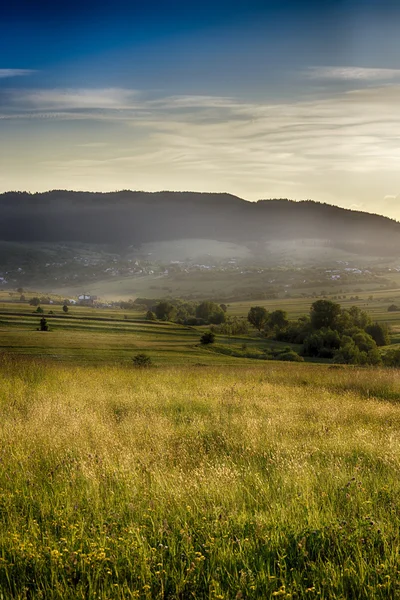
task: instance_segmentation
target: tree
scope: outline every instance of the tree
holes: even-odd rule
[[[42,308],[39,306],[38,306],[36,310],[37,313],[42,313],[44,312]]]
[[[364,329],[372,322],[369,316],[366,312],[361,310],[358,306],[352,306],[348,311],[352,319],[353,325],[354,326],[359,328]]]
[[[343,336],[341,348],[338,351],[334,356],[334,363],[355,364],[360,364],[360,351],[351,337],[347,336]]]
[[[201,336],[200,341],[200,342],[202,345],[206,345],[211,344],[215,342],[215,335],[213,332],[209,331],[210,332],[206,332]]]
[[[374,340],[378,346],[385,346],[390,344],[390,336],[389,327],[385,324],[374,323],[367,326],[365,330]]]
[[[279,330],[284,329],[288,326],[289,322],[287,318],[287,313],[280,309],[278,309],[269,314],[267,323],[267,327],[272,330]]]
[[[146,314],[145,319],[149,321],[155,321],[157,319],[156,315],[153,311],[149,310],[148,310]]]
[[[387,311],[388,310],[390,312],[395,312],[400,311],[400,307],[396,306],[398,305],[392,304],[388,307]]]
[[[268,318],[268,311],[263,307],[257,306],[253,306],[255,307],[251,307],[248,313],[248,320],[254,327],[260,331],[264,328],[267,322]]]
[[[357,346],[361,352],[365,352],[367,353],[371,350],[375,350],[377,347],[375,342],[369,334],[364,331],[360,329],[360,330],[356,332],[351,336]]]
[[[21,302],[25,302],[26,298],[24,294],[21,294],[20,299]]]
[[[173,320],[172,319],[176,311],[175,307],[170,302],[166,301],[161,301],[156,305],[155,309],[155,313],[157,317],[157,319],[167,321]]]
[[[341,308],[340,304],[327,300],[318,300],[312,304],[310,316],[311,316],[311,322],[313,329],[320,329],[324,327],[334,329],[336,329],[337,322],[341,312]]]
[[[309,356],[325,358],[332,358],[337,350],[340,348],[341,342],[340,337],[338,332],[330,329],[331,328],[324,328],[317,331],[312,332],[304,341],[303,351],[304,355]]]
[[[24,293],[24,289],[21,287],[20,286],[17,290],[17,291],[19,294],[23,294]]]
[[[40,303],[40,299],[37,297],[33,297],[29,302],[30,305],[33,306],[38,306]]]
[[[43,316],[41,320],[40,321],[40,331],[48,331],[48,328],[47,321],[44,316]]]
[[[65,314],[68,313],[69,309],[67,305],[65,303],[62,308],[62,309]]]
[[[203,301],[197,306],[196,311],[196,317],[203,320],[208,323],[219,324],[225,322],[225,314],[223,310],[219,305],[214,302],[210,301]]]

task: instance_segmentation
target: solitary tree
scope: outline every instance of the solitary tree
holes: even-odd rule
[[[68,313],[69,309],[67,305],[65,304],[64,304],[62,309],[65,314]]]
[[[251,307],[248,313],[248,320],[259,332],[263,329],[267,322],[268,318],[268,311],[263,307],[257,306],[253,306],[255,307]]]
[[[200,343],[203,345],[206,345],[211,344],[215,342],[215,335],[213,332],[209,331],[204,333],[203,334],[200,339]]]
[[[40,321],[40,331],[48,331],[47,319],[46,321],[45,317],[41,317],[43,318]]]

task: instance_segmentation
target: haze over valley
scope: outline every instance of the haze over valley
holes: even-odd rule
[[[397,255],[400,237],[400,224],[382,216],[347,210],[310,201],[266,200],[252,203],[232,195],[167,192],[151,193],[125,191],[105,194],[61,191],[56,190],[45,194],[7,193],[0,196],[1,221],[0,226],[0,275],[3,289],[23,287],[67,295],[75,295],[86,291],[110,299],[142,296],[203,296],[210,293],[221,299],[247,299],[286,295],[294,288],[300,293],[308,288],[313,292],[325,287],[350,288],[353,283],[388,286],[400,266]]]

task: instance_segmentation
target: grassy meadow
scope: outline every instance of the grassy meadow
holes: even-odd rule
[[[1,355],[0,412],[0,598],[24,600],[129,599],[226,599],[255,598],[394,599],[400,597],[399,518],[400,484],[400,384],[396,371],[273,363],[251,366],[188,366],[141,369],[121,365],[83,366]]]
[[[43,307],[50,331],[37,331],[41,315],[31,306],[3,301],[0,310],[0,600],[145,600],[311,598],[332,600],[400,598],[399,518],[400,488],[400,382],[396,370],[247,359],[241,347],[260,354],[265,343],[284,348],[287,344],[261,338],[255,332],[237,337],[219,336],[211,349],[200,345],[201,328],[145,320],[143,314],[134,311],[73,306],[66,315],[58,304]],[[309,312],[310,300],[289,300],[230,304],[227,314],[245,316],[252,305],[260,304],[271,310],[281,307],[293,318]],[[392,343],[400,343],[399,313],[387,313],[388,296],[376,294],[372,302],[362,297],[356,303],[380,322],[392,319]],[[154,363],[151,369],[134,368],[132,357],[144,351]],[[217,352],[218,348],[237,350],[237,357]]]

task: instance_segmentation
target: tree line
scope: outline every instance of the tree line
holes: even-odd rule
[[[312,304],[309,315],[303,316],[296,320],[289,320],[285,311],[279,310],[268,312],[264,307],[258,306],[251,307],[248,314],[248,320],[259,332],[268,337],[302,346],[300,353],[302,356],[329,359],[336,363],[376,365],[383,364],[390,366],[400,365],[400,350],[390,349],[383,353],[379,352],[379,347],[390,345],[390,331],[387,325],[374,322],[368,314],[356,306],[346,309],[336,302],[321,299]]]

